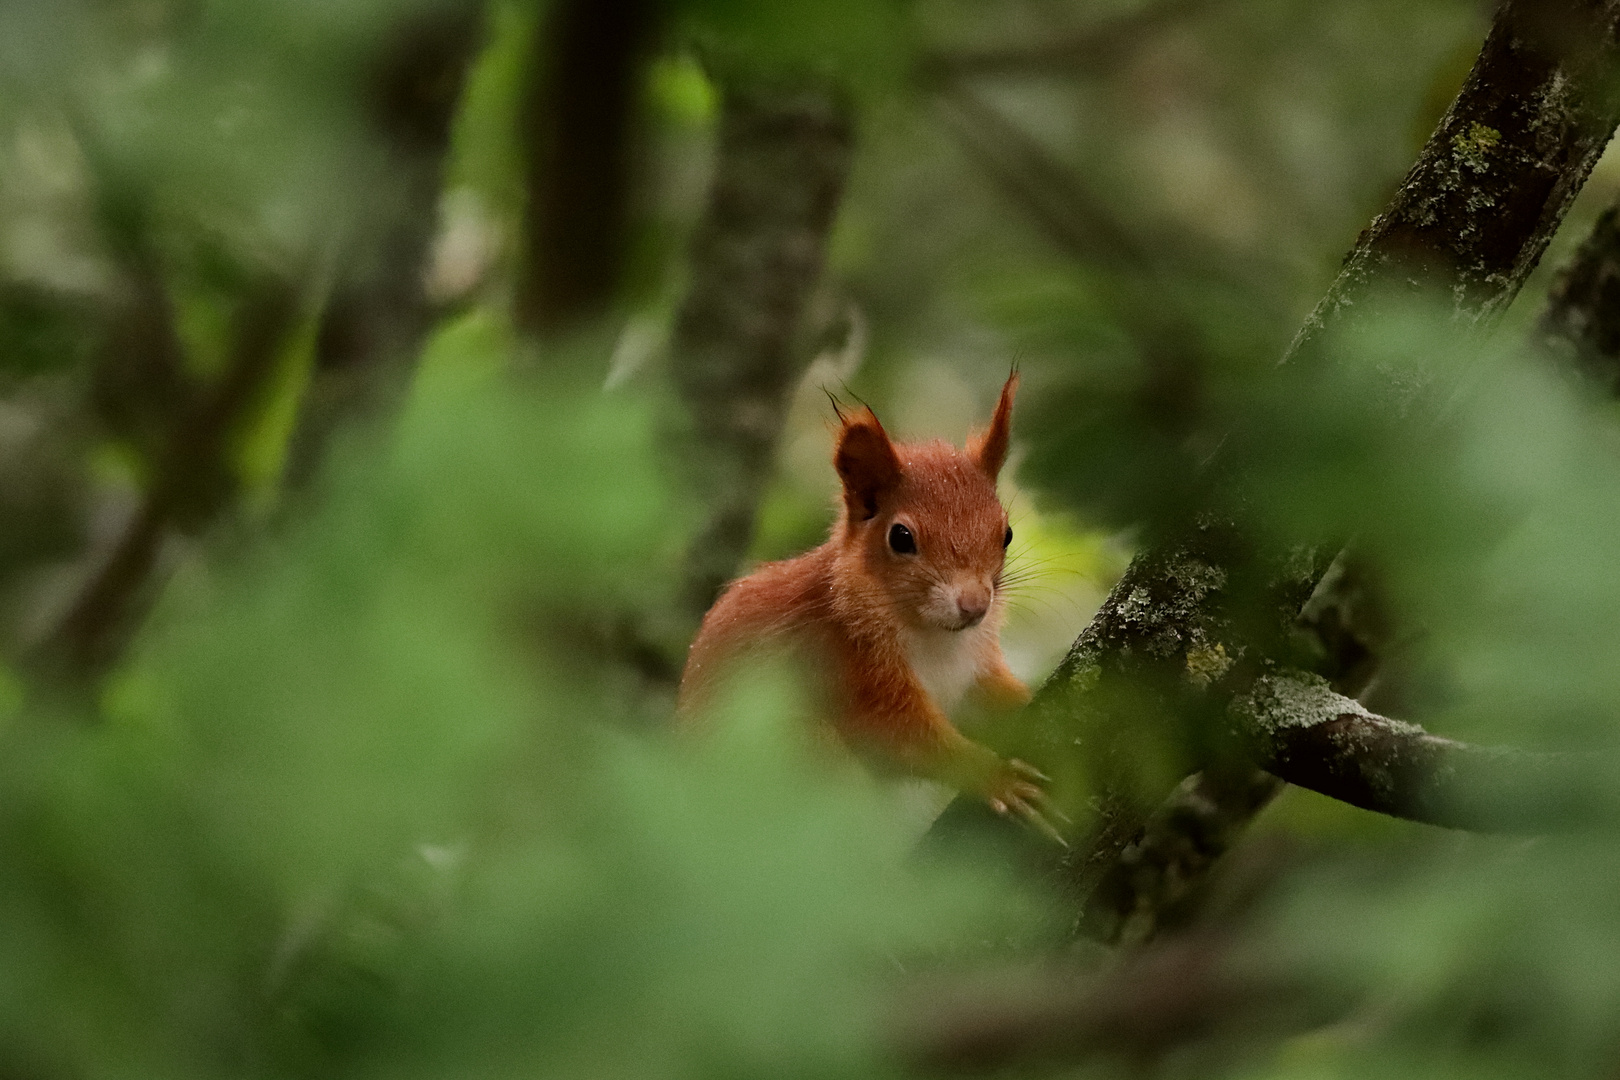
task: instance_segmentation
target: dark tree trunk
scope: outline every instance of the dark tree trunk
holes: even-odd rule
[[[523,265],[514,308],[518,325],[532,335],[567,330],[607,311],[616,295],[628,245],[632,144],[643,56],[653,40],[659,6],[652,0],[559,0],[541,22],[524,115],[528,203],[523,235]]]

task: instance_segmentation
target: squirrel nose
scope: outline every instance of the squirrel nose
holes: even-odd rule
[[[984,618],[990,605],[990,592],[981,586],[971,586],[960,590],[957,599],[957,608],[967,626],[975,624]]]

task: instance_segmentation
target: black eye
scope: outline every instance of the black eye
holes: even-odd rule
[[[1013,537],[1013,531],[1009,525],[1004,533],[1003,546],[1005,548],[1009,546]]]
[[[910,529],[902,524],[897,523],[892,525],[888,533],[888,542],[891,549],[898,554],[917,554],[917,548],[915,539]]]

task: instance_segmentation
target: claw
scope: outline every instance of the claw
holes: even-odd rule
[[[1010,801],[1021,818],[1065,849],[1070,846],[1054,825],[1034,806],[1015,795]]]
[[[1044,813],[1054,817],[1065,825],[1073,825],[1073,819],[1063,812],[1058,806],[1054,804],[1046,792],[1042,790],[1037,792],[1034,798],[1030,800]]]
[[[1007,764],[1012,771],[1047,784],[1052,782],[1051,778],[1035,767],[1019,759],[1010,759]]]

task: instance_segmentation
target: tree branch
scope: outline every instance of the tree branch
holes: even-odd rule
[[[1030,44],[942,49],[925,54],[919,62],[919,73],[926,82],[1010,74],[1046,74],[1069,75],[1091,73],[1115,65],[1130,54],[1131,47],[1172,23],[1197,14],[1211,6],[1211,0],[1159,0],[1122,16],[1114,17],[1070,34],[1060,35]]]
[[[1075,258],[1113,264],[1134,275],[1151,276],[1153,269],[1142,247],[1101,201],[1088,192],[1079,177],[1024,131],[969,90],[948,86],[937,97],[945,117],[965,150],[1010,200],[1023,210],[1061,248]]]
[[[1243,834],[1251,820],[1280,793],[1284,785],[1275,776],[1237,761],[1220,768],[1207,768],[1184,779],[1145,823],[1140,837],[1128,845],[1099,881],[1081,914],[1085,936],[1112,944],[1139,945],[1157,937],[1169,913],[1184,907],[1208,874]]]
[[[1291,672],[1259,678],[1248,693],[1233,700],[1229,716],[1260,765],[1283,780],[1365,809],[1423,823],[1482,832],[1539,832],[1555,825],[1596,821],[1612,815],[1611,799],[1587,779],[1594,762],[1577,755],[1479,747],[1429,734],[1418,726],[1374,714],[1353,699],[1334,692],[1322,679],[1303,673]]]
[[[260,274],[244,288],[233,317],[227,366],[216,381],[207,384],[188,374],[161,267],[150,240],[139,188],[104,176],[99,207],[104,231],[125,272],[128,296],[112,319],[93,391],[106,422],[133,440],[150,464],[151,476],[141,503],[109,553],[92,569],[63,614],[30,650],[25,664],[37,678],[62,687],[84,686],[114,664],[156,590],[161,553],[173,534],[199,534],[234,502],[238,486],[230,451],[243,423],[257,409],[299,312],[304,283],[274,272]],[[397,25],[380,45],[374,65],[359,82],[363,105],[387,151],[394,190],[378,196],[392,211],[372,248],[354,255],[327,308],[316,350],[315,369],[288,455],[291,482],[308,477],[337,421],[404,384],[410,361],[430,321],[421,285],[423,256],[432,233],[450,123],[466,69],[476,45],[482,6],[474,0],[449,0]]]
[[[1375,288],[1397,283],[1411,290],[1452,296],[1456,316],[1467,325],[1486,321],[1506,309],[1528,277],[1613,134],[1620,111],[1620,40],[1620,4],[1610,0],[1507,0],[1500,6],[1479,56],[1462,89],[1389,204],[1361,236],[1332,287],[1301,328],[1289,353],[1292,357],[1320,342],[1323,332],[1355,313],[1370,317],[1360,302]]]
[[[219,382],[174,404],[166,439],[153,455],[153,477],[140,506],[109,556],[89,577],[56,625],[32,648],[27,665],[36,677],[66,687],[82,684],[102,674],[119,656],[152,592],[154,570],[169,532],[197,533],[233,500],[237,486],[228,453],[240,424],[258,402],[274,371],[278,351],[296,319],[299,299],[293,284],[272,277],[255,285],[241,303],[232,325],[230,362]]]

